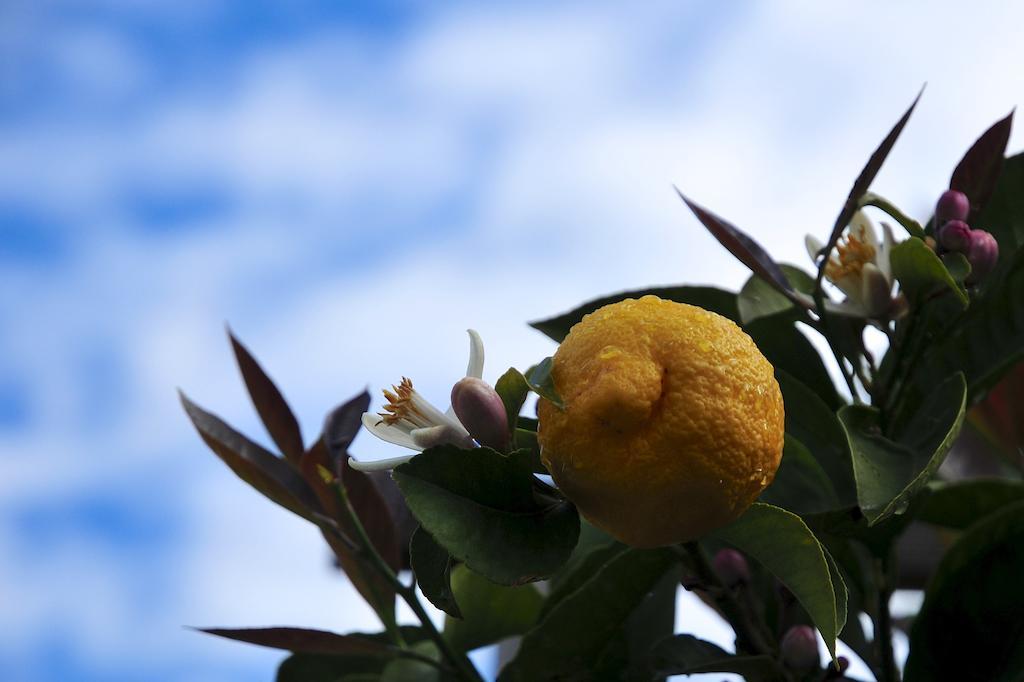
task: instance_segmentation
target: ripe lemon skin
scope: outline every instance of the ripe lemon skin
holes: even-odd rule
[[[544,399],[538,404],[540,456],[558,486],[590,522],[630,546],[646,548],[693,540],[738,518],[773,479],[781,459],[784,437],[784,403],[771,366],[752,341],[732,320],[694,306],[646,296],[610,304],[584,317],[570,332],[554,355],[552,374],[555,386],[564,403],[563,411]]]

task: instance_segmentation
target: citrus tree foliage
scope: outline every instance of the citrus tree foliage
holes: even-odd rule
[[[949,189],[936,187],[936,215],[914,219],[872,189],[872,182],[917,104],[916,100],[877,147],[839,207],[835,223],[808,238],[813,257],[808,268],[779,263],[749,234],[680,192],[683,204],[753,274],[738,293],[707,286],[669,285],[604,296],[530,325],[558,343],[583,316],[607,304],[648,294],[705,308],[736,321],[773,365],[785,403],[785,448],[775,480],[738,520],[693,541],[648,550],[624,546],[583,520],[570,499],[550,483],[537,444],[537,420],[521,414],[530,391],[561,407],[548,359],[504,373],[494,387],[463,380],[457,420],[437,423],[462,435],[418,444],[418,453],[378,472],[351,463],[348,451],[371,401],[364,391],[333,410],[314,439],[303,434],[284,397],[243,344],[229,338],[244,381],[277,452],[264,448],[182,395],[184,408],[203,441],[235,474],[271,501],[316,526],[346,577],[380,618],[381,631],[337,633],[293,627],[206,629],[207,633],[289,652],[276,672],[278,681],[481,680],[467,652],[515,637],[518,652],[502,665],[499,681],[655,679],[704,672],[733,672],[749,680],[800,681],[846,679],[846,661],[835,654],[838,640],[856,652],[880,681],[900,679],[891,641],[899,629],[910,641],[906,680],[1024,680],[1024,484],[1021,480],[1024,405],[1024,155],[1005,157],[1012,117],[999,121],[979,138],[951,173]],[[900,540],[909,529],[939,528],[944,543],[921,580],[923,606],[913,619],[894,620],[888,602],[901,583]],[[734,628],[736,645],[729,651],[673,628],[675,593],[679,587],[694,591]],[[977,479],[941,465],[970,431],[973,455],[987,457],[989,476]],[[884,217],[883,237],[862,231],[865,208]],[[474,428],[490,418],[507,430],[481,439]],[[399,625],[395,609],[401,599],[419,622]],[[442,629],[429,618],[422,597],[446,614]],[[830,655],[819,661],[814,633],[821,634]],[[865,344],[868,328],[886,344]]]

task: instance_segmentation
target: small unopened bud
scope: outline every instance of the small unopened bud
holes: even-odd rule
[[[721,550],[714,556],[713,563],[714,570],[725,585],[732,587],[749,584],[751,577],[749,565],[744,555],[733,549],[726,548]]]
[[[796,625],[787,631],[781,642],[781,653],[782,659],[786,666],[795,671],[803,673],[817,668],[820,664],[817,637],[813,628],[805,625]]]
[[[947,251],[961,253],[967,255],[971,247],[972,231],[966,223],[960,220],[953,220],[947,222],[940,227],[937,233],[938,242],[943,249]]]
[[[938,199],[935,210],[935,224],[940,225],[952,220],[963,221],[967,220],[970,210],[970,202],[968,198],[964,193],[954,190],[947,190]]]
[[[452,390],[451,399],[453,409],[459,420],[474,439],[482,445],[501,451],[505,450],[508,444],[508,421],[505,408],[501,398],[493,388],[483,380],[473,377],[466,377],[455,384]]]
[[[989,232],[982,230],[972,230],[970,250],[967,255],[971,268],[971,272],[965,280],[967,284],[977,284],[984,280],[996,266],[999,256],[999,247],[995,239]]]

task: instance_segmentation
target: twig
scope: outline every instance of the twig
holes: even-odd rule
[[[891,582],[889,578],[890,563],[891,559],[875,559],[875,575],[878,592],[876,644],[878,644],[878,656],[881,669],[881,677],[880,682],[899,682],[900,676],[896,664],[893,646],[893,631],[891,614],[889,604],[892,594]]]

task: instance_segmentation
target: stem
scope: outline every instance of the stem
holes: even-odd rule
[[[881,682],[899,682],[900,676],[896,664],[893,646],[893,633],[892,620],[889,605],[892,594],[891,582],[889,578],[890,560],[875,559],[875,575],[878,588],[877,618],[876,625],[877,630],[875,639],[878,646],[878,656],[881,668]]]
[[[883,197],[872,192],[867,192],[861,199],[859,203],[859,207],[872,206],[878,208],[894,219],[913,236],[923,239],[925,236],[925,231],[921,225],[898,209],[895,205]]]
[[[356,531],[363,555],[369,557],[374,568],[393,584],[396,591],[420,620],[423,628],[442,654],[451,664],[462,679],[478,682],[483,682],[479,673],[466,656],[453,649],[436,628],[421,604],[413,586],[406,586],[399,578],[375,548],[351,504],[343,484],[339,481],[336,485],[343,503],[343,510],[349,522]],[[401,635],[399,631],[398,636],[401,641]]]
[[[770,643],[771,639],[764,629],[765,627],[751,612],[742,601],[737,599],[733,591],[723,584],[711,566],[703,550],[697,542],[689,542],[682,545],[682,549],[689,557],[701,583],[708,586],[707,592],[714,600],[736,632],[738,648],[748,648],[755,654],[762,654],[774,656],[774,648]]]

